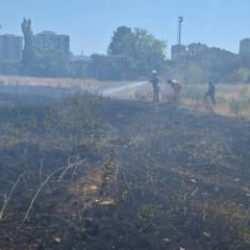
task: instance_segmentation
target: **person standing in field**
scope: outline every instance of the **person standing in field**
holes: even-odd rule
[[[168,80],[168,83],[171,87],[173,91],[173,97],[170,99],[172,99],[171,101],[175,103],[177,103],[179,100],[181,93],[182,87],[181,83],[176,80]]]
[[[209,81],[208,88],[208,90],[205,95],[205,99],[208,101],[214,106],[216,105],[216,100],[215,96],[216,94],[216,89],[214,83],[211,81]]]
[[[160,81],[158,77],[158,74],[156,70],[154,70],[153,69],[152,74],[150,81],[152,85],[153,91],[153,102],[155,103],[159,103],[160,99],[159,100],[160,89],[160,85],[159,87]]]

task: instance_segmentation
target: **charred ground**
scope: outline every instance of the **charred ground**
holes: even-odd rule
[[[249,178],[250,174],[250,122],[211,115],[199,114],[167,104],[156,106],[146,103],[104,99],[91,96],[81,96],[60,100],[46,100],[43,105],[34,105],[32,101],[15,102],[15,97],[5,95],[8,105],[2,105],[0,112],[1,119],[0,172],[1,207],[7,204],[0,222],[0,250],[25,249],[86,249],[90,250],[117,249],[121,250],[158,249],[250,249],[250,216],[249,212],[250,192]]]

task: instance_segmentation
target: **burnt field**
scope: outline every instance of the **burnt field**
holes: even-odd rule
[[[78,96],[65,99],[45,99],[39,106],[34,99],[27,98],[17,103],[15,96],[2,94],[1,98],[6,101],[0,107],[0,250],[28,249],[33,250],[66,249],[106,250],[114,249],[125,250],[190,249],[195,250],[212,249],[223,250],[250,249],[250,215],[249,211],[250,193],[250,122],[213,115],[200,114],[166,104],[155,106],[149,103],[112,100],[91,96]]]

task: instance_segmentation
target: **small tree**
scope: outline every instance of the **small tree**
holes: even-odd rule
[[[160,71],[166,60],[165,56],[166,44],[162,41],[157,39],[152,35],[145,30],[137,28],[133,30],[129,27],[121,26],[115,31],[111,42],[108,49],[108,54],[111,56],[119,56],[127,59],[126,60],[129,64],[128,68],[130,71],[129,73],[135,76],[147,76],[154,69]],[[119,68],[120,72],[125,69]]]
[[[122,55],[126,56],[130,56],[133,54],[134,38],[135,38],[133,32],[131,28],[125,26],[121,26],[117,28],[117,29],[114,33],[112,40],[108,48],[108,55],[113,56],[117,56],[117,55],[121,56]]]
[[[33,49],[33,43],[32,45],[33,38],[33,34],[31,25],[32,25],[31,21],[29,18],[28,20],[24,18],[24,19],[21,26],[24,38],[24,48],[23,52],[22,61],[23,70],[26,74],[29,71],[30,67],[33,63],[34,58]]]

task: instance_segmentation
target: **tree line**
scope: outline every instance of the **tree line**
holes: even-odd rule
[[[147,31],[143,29],[120,26],[114,32],[105,54],[92,54],[87,61],[75,61],[71,60],[71,55],[65,55],[62,51],[43,48],[38,49],[33,46],[33,36],[31,20],[24,19],[22,25],[22,29],[24,37],[24,44],[23,55],[21,63],[10,64],[0,63],[0,73],[17,74],[45,77],[73,77],[94,78],[100,80],[131,80],[148,78],[153,70],[157,70],[163,78],[170,79],[176,79],[188,83],[203,83],[211,80],[217,82],[250,82],[250,58],[242,60],[239,55],[217,48],[210,48],[204,45],[205,51],[194,56],[183,58],[177,62],[169,60],[166,56],[167,50],[167,43],[155,37]],[[195,47],[195,44],[191,44],[190,47]]]
[[[58,51],[45,49],[40,50],[36,49],[32,46],[32,37],[31,20],[24,20],[22,27],[25,45],[24,45],[22,65],[22,73],[24,74],[40,76],[81,76],[90,77],[102,80],[115,80],[136,79],[149,74],[153,69],[160,70],[166,62],[166,58],[165,54],[166,50],[166,44],[162,41],[156,38],[145,30],[136,28],[135,30],[125,26],[118,27],[113,36],[107,50],[107,54],[93,54],[86,63],[82,63],[81,67],[75,70],[75,64],[71,62],[70,55],[66,56]]]

